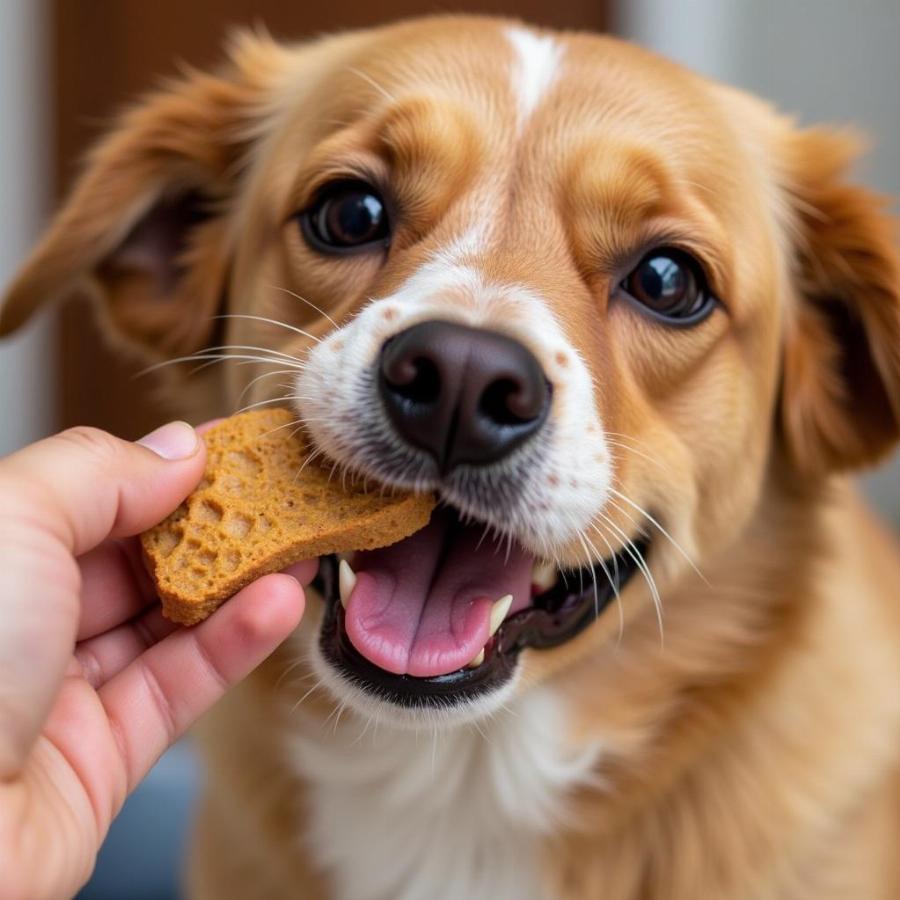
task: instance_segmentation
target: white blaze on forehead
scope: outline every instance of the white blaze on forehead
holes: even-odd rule
[[[487,241],[487,227],[484,221],[472,226],[455,238],[447,245],[439,249],[435,255],[434,260],[451,265],[456,264],[466,257],[479,254],[485,250]]]
[[[564,49],[559,43],[549,36],[539,36],[526,29],[517,27],[505,30],[505,34],[516,52],[518,64],[513,73],[513,88],[518,98],[519,108],[519,123],[523,123],[535,110],[550,87],[556,79]]]

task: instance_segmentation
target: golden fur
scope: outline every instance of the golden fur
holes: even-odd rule
[[[800,130],[762,103],[611,38],[562,33],[566,70],[524,126],[519,125],[506,64],[505,22],[436,17],[284,48],[259,35],[237,38],[228,65],[213,75],[191,73],[137,105],[90,157],[85,174],[4,301],[0,331],[16,328],[40,303],[88,289],[117,341],[152,361],[194,352],[211,342],[270,347],[302,358],[310,339],[248,319],[213,320],[219,309],[282,320],[317,335],[347,320],[371,297],[388,295],[436,251],[480,221],[502,222],[502,236],[479,264],[488,277],[525,284],[548,300],[595,381],[598,412],[614,448],[616,489],[660,518],[702,575],[665,539],[656,539],[650,561],[663,600],[663,635],[645,585],[634,580],[622,597],[622,623],[613,608],[572,642],[547,652],[527,651],[520,691],[553,684],[575,712],[568,740],[575,746],[603,743],[598,781],[567,796],[565,818],[543,839],[541,870],[551,898],[703,900],[893,900],[900,889],[900,559],[896,545],[863,507],[841,473],[885,456],[900,432],[900,269],[892,225],[877,198],[846,180],[853,142],[825,129]],[[308,691],[289,643],[223,702],[203,729],[210,776],[192,870],[193,897],[214,898],[331,897],[332,875],[305,849],[301,826],[307,788],[285,761],[295,704]],[[328,178],[358,172],[389,182],[403,212],[389,257],[320,258],[304,245],[292,217]],[[615,285],[648,247],[663,243],[687,247],[703,259],[723,308],[697,329],[667,331],[613,300]],[[244,387],[265,368],[214,366],[189,379],[171,366],[161,376],[180,413],[200,418],[231,412]],[[309,716],[329,719],[336,701],[317,690],[303,701]],[[634,533],[634,508],[612,502],[604,512],[623,532]],[[255,382],[246,402],[278,396],[277,377]],[[577,563],[582,546],[557,547],[561,559]]]

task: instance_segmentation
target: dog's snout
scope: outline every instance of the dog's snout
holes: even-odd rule
[[[382,348],[378,377],[380,394],[395,431],[406,442],[430,453],[445,474],[459,464],[481,465],[499,461],[539,430],[548,413],[551,389],[538,361],[527,348],[510,337],[494,332],[443,321],[429,321],[413,326],[388,341]]]

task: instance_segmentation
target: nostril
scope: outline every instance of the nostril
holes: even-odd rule
[[[501,425],[516,425],[531,420],[534,416],[530,411],[530,405],[523,396],[523,386],[512,379],[499,379],[490,384],[485,390],[479,401],[479,411],[494,423]]]
[[[441,386],[439,370],[433,361],[423,357],[405,359],[385,373],[385,377],[393,392],[407,400],[422,404],[433,404],[439,399]]]
[[[478,403],[479,412],[495,424],[516,426],[529,423],[540,417],[544,409],[551,390],[549,383],[543,380],[529,384],[512,378],[503,378],[493,381],[484,391]]]

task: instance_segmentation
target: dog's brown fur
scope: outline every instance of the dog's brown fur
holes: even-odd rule
[[[664,645],[647,590],[635,582],[623,596],[624,630],[612,612],[562,648],[525,654],[523,685],[556,684],[575,712],[571,742],[603,741],[602,787],[586,787],[568,798],[566,825],[545,838],[542,869],[552,898],[814,900],[896,898],[900,893],[900,561],[896,544],[863,508],[841,473],[883,457],[900,431],[900,272],[892,227],[878,199],[845,179],[853,143],[826,130],[799,130],[759,102],[608,38],[565,34],[568,73],[558,94],[536,112],[523,145],[510,140],[508,74],[492,62],[506,52],[495,20],[433,18],[288,48],[245,35],[222,73],[189,75],[136,107],[91,157],[84,177],[5,299],[0,330],[16,328],[40,303],[84,289],[95,294],[112,336],[153,360],[194,352],[222,332],[233,344],[260,344],[298,355],[310,342],[288,332],[237,319],[216,330],[215,311],[251,312],[324,334],[331,324],[272,285],[295,291],[342,323],[370,296],[388,295],[436,248],[480,214],[504,217],[507,240],[483,263],[497,279],[524,282],[551,301],[573,344],[592,368],[602,422],[616,441],[616,487],[656,513],[696,560],[701,577],[662,539],[650,558],[665,601]],[[212,786],[204,800],[193,872],[194,897],[242,898],[329,897],[330,874],[302,849],[304,786],[283,762],[292,704],[306,690],[283,680],[294,652],[287,645],[225,700],[204,729]],[[389,258],[321,259],[305,247],[291,219],[328,177],[356,168],[388,174],[406,211]],[[621,266],[664,237],[702,254],[725,309],[695,330],[666,333],[610,300]],[[254,372],[215,368],[187,381],[167,369],[166,382],[182,414],[206,417],[228,411]],[[484,181],[510,180],[504,208],[478,209]],[[304,702],[325,720],[335,702],[316,692]],[[628,509],[606,510],[616,526],[634,531]],[[265,378],[249,399],[277,395]],[[423,89],[421,83],[455,85],[448,94]]]

